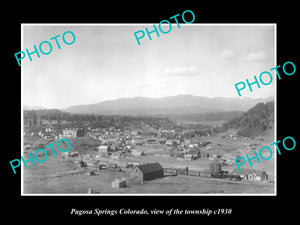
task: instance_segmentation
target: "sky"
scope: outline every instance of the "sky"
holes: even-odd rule
[[[40,54],[40,58],[35,54],[31,55],[32,61],[26,56],[22,61],[22,97],[23,105],[34,106],[42,106],[48,108],[63,108],[74,105],[91,104],[114,99],[136,97],[147,97],[156,98],[179,95],[191,95],[211,97],[239,97],[234,84],[245,80],[254,81],[254,75],[259,76],[261,72],[268,71],[275,66],[275,27],[271,24],[254,24],[250,25],[240,24],[219,25],[215,24],[180,24],[180,29],[174,23],[170,32],[166,34],[159,32],[159,38],[155,32],[151,34],[152,40],[150,41],[146,33],[139,46],[133,33],[146,28],[153,30],[153,24],[100,24],[96,25],[86,24],[66,24],[62,25],[52,24],[22,24],[22,52],[27,48],[31,53],[42,41],[49,41],[52,45],[52,52],[47,55]],[[242,97],[259,98],[266,98],[275,95],[275,78],[269,86],[261,85],[260,89],[253,85],[253,93],[247,89],[241,91]],[[62,35],[67,31],[72,31],[76,38],[74,44],[66,45],[62,39]],[[56,42],[49,39],[57,35],[61,35],[57,39],[62,49],[58,49]],[[72,36],[67,33],[65,37],[67,42],[72,41]],[[45,53],[49,50],[47,44],[42,44]],[[168,25],[165,25],[162,30],[168,30]],[[277,77],[272,70],[273,78]]]

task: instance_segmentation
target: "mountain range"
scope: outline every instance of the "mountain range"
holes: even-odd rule
[[[24,105],[23,108],[23,110],[33,110],[46,109],[45,107],[41,106],[32,106]]]
[[[199,96],[187,95],[180,95],[171,97],[155,98],[139,97],[129,98],[122,98],[114,100],[109,100],[93,104],[71,106],[60,110],[72,113],[87,114],[110,115],[167,115],[173,114],[177,115],[186,114],[191,114],[212,112],[237,111],[246,111],[260,102],[266,102],[273,101],[275,97],[253,99],[251,98],[229,98],[219,97],[211,98]]]

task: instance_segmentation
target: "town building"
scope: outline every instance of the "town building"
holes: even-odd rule
[[[158,163],[148,163],[150,164],[146,164],[135,166],[130,173],[130,178],[138,182],[143,183],[143,181],[151,180],[159,178],[162,178],[164,175],[164,170],[162,166]]]
[[[183,160],[190,161],[197,159],[197,155],[188,154],[184,154],[183,159]]]
[[[131,155],[136,156],[141,156],[145,155],[143,151],[136,150],[132,150],[131,153]]]
[[[171,147],[173,146],[173,141],[171,140],[166,140],[165,143],[166,146]]]
[[[119,179],[115,179],[112,183],[112,188],[123,188],[127,186],[127,182],[126,178],[123,177]]]
[[[208,153],[204,151],[200,151],[199,154],[199,158],[206,159],[208,159],[210,157],[209,153]]]
[[[132,140],[132,144],[141,146],[142,145],[146,142],[145,141],[143,138],[133,138]]]
[[[256,181],[260,181],[267,180],[268,178],[268,176],[266,172],[261,170],[249,169],[241,169],[241,171],[240,171],[236,168],[231,172],[235,175],[239,175],[242,179],[247,180]]]
[[[116,153],[112,153],[110,157],[112,159],[120,159],[122,156],[121,152],[114,152]]]
[[[63,130],[63,137],[83,137],[84,135],[84,131],[83,129],[75,128],[67,128]]]
[[[109,146],[105,145],[100,145],[98,148],[98,153],[103,155],[104,154],[108,153],[110,149]]]

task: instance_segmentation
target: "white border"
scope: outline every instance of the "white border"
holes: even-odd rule
[[[167,194],[157,193],[158,194],[150,193],[113,193],[91,194],[61,194],[57,193],[53,194],[43,194],[39,193],[35,194],[23,194],[23,168],[21,165],[21,196],[277,196],[277,154],[274,154],[274,193],[268,193],[264,194],[256,193],[258,194],[248,193],[240,194],[236,193],[220,194],[207,194],[191,193],[173,194],[165,193]],[[23,26],[29,25],[32,26],[148,26],[148,25],[152,26],[154,24],[148,23],[132,23],[128,24],[110,23],[71,23],[44,23],[40,24],[26,23],[21,23],[21,49],[24,49],[23,40]],[[180,24],[180,26],[274,26],[274,68],[277,63],[277,23],[200,23],[193,23],[191,24]],[[23,113],[23,65],[21,65],[21,156],[23,156],[23,134],[24,128]],[[274,143],[277,139],[277,79],[275,79],[274,112],[274,120],[275,124],[274,129]],[[276,149],[274,145],[274,153]],[[164,26],[167,24],[161,24]],[[177,23],[170,23],[173,24]]]

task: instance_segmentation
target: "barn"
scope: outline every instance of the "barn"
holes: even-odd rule
[[[130,178],[134,180],[142,183],[143,181],[152,180],[158,178],[160,178],[164,176],[164,171],[162,166],[158,163],[148,163],[150,164],[146,164],[135,166],[130,173]]]

